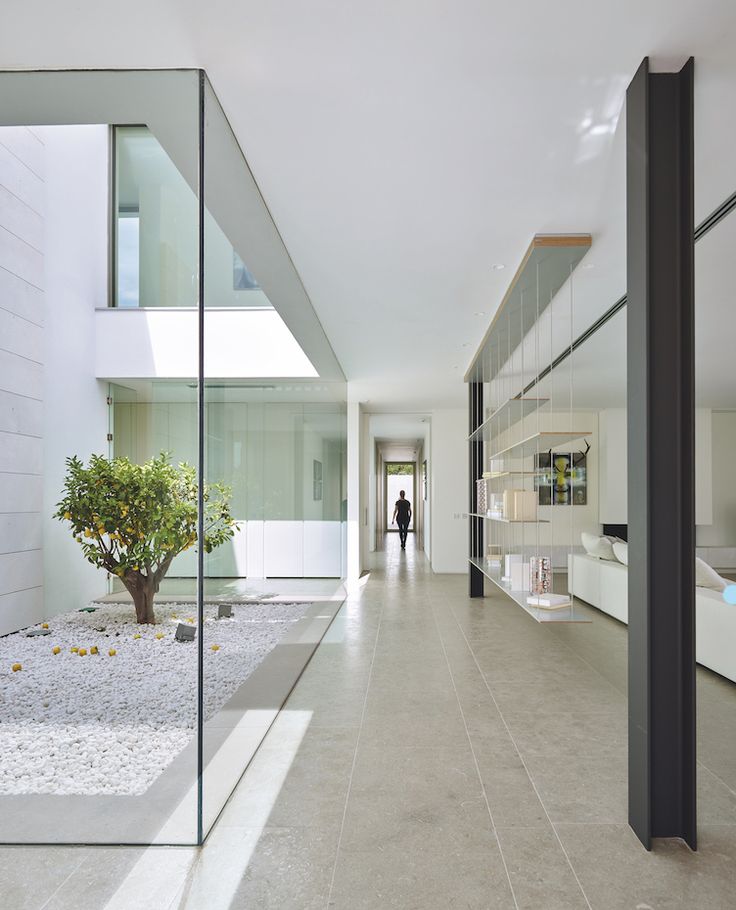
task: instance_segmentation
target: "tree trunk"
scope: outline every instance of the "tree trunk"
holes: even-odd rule
[[[136,613],[137,622],[141,624],[154,624],[155,620],[153,604],[155,593],[155,589],[153,584],[149,580],[141,578],[140,583],[136,585],[131,584],[128,588],[132,597]]]

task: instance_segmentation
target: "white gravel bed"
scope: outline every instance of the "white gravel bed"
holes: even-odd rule
[[[195,625],[196,609],[193,604],[169,603],[156,605],[156,626],[137,625],[132,604],[94,604],[96,612],[74,612],[49,619],[50,636],[27,637],[27,629],[0,639],[0,794],[110,794],[141,795],[195,735],[197,695],[197,644],[176,642],[174,635],[179,621]],[[212,717],[279,641],[290,626],[303,616],[309,604],[303,603],[233,604],[233,618],[217,620],[217,605],[205,605],[205,651],[204,690],[205,718]],[[71,652],[72,647],[87,649],[86,656]],[[12,671],[13,664],[21,664],[22,670]]]

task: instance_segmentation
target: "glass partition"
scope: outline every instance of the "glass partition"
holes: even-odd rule
[[[27,364],[22,375],[8,360],[1,363],[2,381],[21,420],[9,425],[7,408],[1,414],[0,507],[16,540],[13,548],[3,539],[0,561],[0,667],[4,683],[0,712],[0,841],[7,843],[193,843],[197,842],[198,710],[199,675],[196,648],[176,638],[177,625],[196,615],[196,576],[180,579],[175,604],[162,593],[174,555],[191,547],[196,528],[197,423],[194,408],[197,360],[184,364],[172,386],[181,410],[175,419],[155,398],[145,414],[134,408],[138,391],[109,381],[107,354],[97,346],[100,312],[109,287],[106,221],[110,183],[110,126],[87,110],[69,124],[0,127],[27,175],[16,188],[29,234],[23,238],[39,252],[32,262],[18,250],[7,263],[18,276],[3,292],[3,305],[19,316],[12,342]],[[134,195],[130,179],[117,183],[119,263],[116,288],[122,306],[142,305],[154,298],[197,300],[191,277],[199,273],[197,194],[186,167],[199,151],[197,74],[182,72],[165,80],[170,105],[176,97],[194,115],[164,129],[172,154],[165,169],[153,160],[147,182]],[[119,324],[105,327],[120,370],[134,375],[141,367],[141,353],[153,344],[146,332]],[[121,178],[157,144],[154,132],[130,126],[121,142]],[[85,94],[59,74],[45,74],[55,84],[53,116]],[[121,111],[110,81],[91,74],[87,99],[108,97],[110,115]],[[197,323],[177,324],[177,344],[197,350]],[[153,105],[161,84],[153,75],[139,97],[144,114],[144,94]],[[0,185],[7,186],[13,175],[0,163]],[[137,90],[129,83],[122,93],[132,103]],[[156,251],[157,260],[138,256],[138,250]],[[28,94],[29,112],[43,93]]]
[[[112,304],[120,308],[177,307],[196,307],[198,296],[197,268],[198,246],[198,220],[196,192],[184,178],[152,131],[144,126],[116,126],[113,132],[114,200],[114,290]],[[271,304],[249,268],[217,225],[211,215],[207,214],[207,246],[205,267],[208,273],[208,296],[213,307],[271,308]]]
[[[10,352],[2,352],[0,509],[7,518],[0,532],[0,669],[5,683],[0,717],[0,843],[200,844],[340,606],[344,593],[346,429],[344,380],[320,374],[265,294],[273,291],[304,338],[302,315],[317,324],[308,300],[219,105],[200,71],[120,73],[1,74],[36,112],[53,89],[52,119],[67,116],[73,125],[1,127],[4,142],[37,178],[25,182],[22,203],[33,213],[18,223],[39,257],[16,257],[16,273],[4,290],[4,304],[21,318]],[[112,221],[114,268],[107,274],[107,219]],[[100,307],[112,287],[114,307]],[[207,123],[199,119],[207,92]],[[9,179],[0,160],[0,187]]]
[[[696,508],[695,512],[696,566],[695,612],[696,626],[699,820],[701,824],[731,823],[736,779],[736,663],[733,646],[736,629],[736,490],[733,467],[736,444],[736,370],[731,350],[736,324],[736,313],[733,306],[736,282],[730,263],[736,243],[736,213],[729,213],[697,241],[695,251]]]

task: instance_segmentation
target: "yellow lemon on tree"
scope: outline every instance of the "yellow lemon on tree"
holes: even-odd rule
[[[64,519],[69,520],[71,519],[71,513],[68,511],[67,510],[64,514]]]

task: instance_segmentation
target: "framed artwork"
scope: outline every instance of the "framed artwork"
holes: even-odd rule
[[[587,453],[568,453],[548,452],[535,455],[535,489],[538,493],[538,502],[539,506],[562,505],[587,505]]]
[[[317,460],[313,460],[313,501],[321,501],[323,498],[323,469],[322,462]]]

